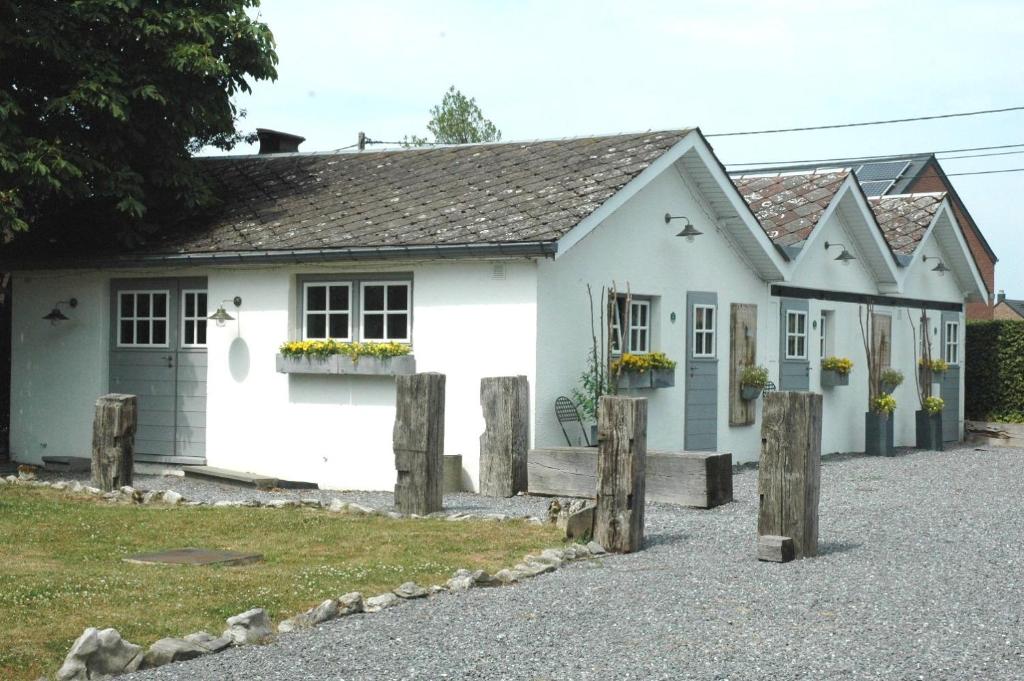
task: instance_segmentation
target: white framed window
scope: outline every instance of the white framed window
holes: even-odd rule
[[[789,310],[786,314],[786,359],[807,359],[807,311],[799,311]]]
[[[182,290],[182,326],[181,345],[185,347],[205,347],[207,343],[208,307],[208,296],[206,290]]]
[[[619,295],[616,301],[615,312],[612,321],[612,337],[611,341],[613,354],[620,354],[624,352],[632,354],[643,354],[651,352],[651,300],[642,298],[630,298],[629,315],[626,314],[626,295]],[[624,351],[621,343],[622,333],[621,328],[627,327],[627,342]]]
[[[694,304],[693,309],[693,324],[692,355],[696,358],[714,358],[716,354],[716,305]]]
[[[361,284],[361,316],[360,321],[361,341],[380,341],[409,342],[410,338],[411,285],[407,282],[391,281],[368,281]]]
[[[959,322],[945,322],[945,337],[944,358],[947,363],[951,365],[955,365],[959,363]]]
[[[819,323],[819,357],[822,359],[832,354],[830,348],[832,341],[832,311],[821,311]]]
[[[155,291],[119,291],[118,296],[118,347],[168,347],[169,290],[157,290]]]
[[[306,282],[303,291],[303,339],[322,340],[331,339],[345,341],[352,341],[352,286],[349,282],[337,283]]]

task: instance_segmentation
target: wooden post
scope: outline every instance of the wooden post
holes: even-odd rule
[[[729,426],[754,425],[756,416],[755,400],[743,400],[741,394],[740,378],[745,366],[756,366],[757,305],[732,303],[730,307],[730,346],[729,369]]]
[[[137,421],[137,396],[122,394],[107,394],[97,399],[96,403],[93,433],[91,470],[92,485],[104,491],[112,491],[123,486],[131,486],[133,479],[134,443]]]
[[[758,534],[792,538],[795,559],[817,555],[822,413],[822,396],[816,393],[782,391],[765,393],[762,417],[762,444],[758,478],[759,503]]]
[[[599,400],[598,428],[597,508],[595,518],[594,539],[607,550],[626,553],[639,550],[643,544],[645,493],[647,398],[603,396]]]
[[[526,376],[481,378],[480,397],[485,423],[485,431],[480,437],[480,495],[499,497],[510,497],[527,489],[527,454],[529,443],[529,400],[528,381]]]
[[[445,400],[445,375],[437,373],[422,373],[396,376],[397,391],[395,424],[393,431],[393,444],[397,474],[395,489],[395,505],[400,512],[423,515],[441,510],[443,503],[443,463]]]

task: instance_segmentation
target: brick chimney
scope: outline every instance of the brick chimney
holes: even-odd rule
[[[1000,303],[1004,302],[1005,298],[1006,298],[1004,290],[999,290],[996,297],[996,305],[1000,304]]]
[[[257,128],[257,135],[260,143],[259,154],[261,155],[285,153],[296,153],[300,144],[305,141],[304,137],[287,133],[264,128]]]

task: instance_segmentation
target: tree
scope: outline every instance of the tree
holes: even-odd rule
[[[119,236],[135,240],[152,230],[158,217],[177,216],[213,203],[213,195],[191,154],[208,145],[227,151],[244,138],[235,127],[244,114],[231,99],[236,93],[251,91],[250,80],[276,80],[277,57],[270,28],[245,14],[260,0],[61,0],[0,0],[0,185],[0,234],[5,242],[22,230],[57,229],[63,234],[112,230]]]
[[[434,143],[447,144],[459,144],[501,141],[501,132],[493,123],[484,117],[474,98],[467,98],[452,85],[445,94],[442,103],[430,110],[432,117],[426,128],[434,135]],[[421,146],[431,143],[428,139],[413,135],[403,139],[404,146]]]

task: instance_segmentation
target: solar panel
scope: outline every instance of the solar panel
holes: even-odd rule
[[[861,182],[861,188],[867,196],[883,196],[887,190],[894,185],[894,181],[890,179],[877,181]]]
[[[862,165],[855,171],[858,178],[862,183],[875,181],[888,180],[894,181],[900,178],[909,166],[910,162],[903,160],[895,161],[872,163],[867,163]]]

